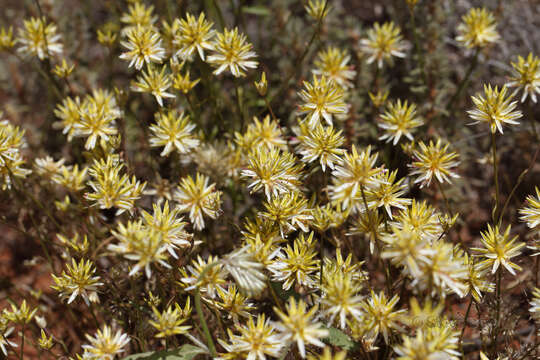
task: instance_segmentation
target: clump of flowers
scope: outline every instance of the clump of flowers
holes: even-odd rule
[[[1,263],[0,350],[5,358],[99,360],[158,358],[237,360],[301,359],[318,360],[372,359],[427,360],[472,358],[525,359],[534,356],[538,341],[530,321],[540,322],[540,291],[537,283],[540,260],[540,186],[536,185],[538,145],[536,100],[540,91],[540,60],[522,46],[535,40],[534,26],[516,10],[530,9],[532,19],[540,10],[531,5],[499,1],[498,9],[467,8],[467,1],[458,2],[459,15],[448,10],[448,1],[369,2],[316,0],[296,1],[163,1],[129,0],[121,2],[36,1],[6,8],[0,33],[1,68],[0,157],[0,251]],[[490,128],[462,126],[467,117]],[[518,22],[521,42],[513,39]],[[497,23],[504,24],[506,32],[497,32]],[[490,161],[494,171],[483,171]]]

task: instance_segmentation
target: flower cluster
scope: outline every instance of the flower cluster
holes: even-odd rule
[[[312,360],[383,359],[455,360],[477,356],[473,351],[489,349],[489,357],[524,359],[534,355],[538,340],[531,336],[531,321],[540,322],[540,290],[537,283],[540,248],[540,187],[538,180],[536,103],[540,88],[540,60],[531,52],[513,54],[522,45],[503,46],[515,34],[507,12],[516,7],[508,1],[492,12],[486,8],[463,9],[468,2],[456,4],[460,16],[448,11],[447,2],[407,0],[394,2],[327,0],[259,2],[225,1],[127,1],[77,5],[36,1],[30,17],[0,28],[0,51],[6,54],[0,96],[7,119],[0,113],[0,224],[5,240],[0,245],[3,262],[0,319],[0,350],[6,358],[64,358],[73,360],[202,357],[223,360],[307,359]],[[10,7],[3,18],[16,18],[20,10]],[[489,128],[463,126],[468,118]],[[509,33],[497,32],[497,23],[504,24]],[[69,10],[78,21],[66,21]],[[505,50],[494,54],[495,44]]]

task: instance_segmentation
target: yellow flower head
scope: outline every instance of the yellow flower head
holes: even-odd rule
[[[247,129],[244,134],[235,133],[235,141],[245,152],[249,152],[253,149],[263,147],[269,150],[275,147],[282,150],[286,150],[286,142],[283,138],[283,132],[277,120],[271,120],[270,116],[266,116],[261,122],[257,117],[253,117],[253,122],[249,124]]]
[[[369,331],[375,338],[378,334],[382,334],[386,343],[388,343],[391,332],[396,330],[399,331],[403,331],[402,327],[399,324],[405,310],[393,310],[399,300],[399,296],[395,295],[390,299],[388,299],[383,291],[378,294],[371,290],[371,296],[361,305],[366,314],[367,324]]]
[[[78,262],[73,258],[70,266],[69,262],[66,266],[67,273],[65,270],[60,276],[51,275],[56,285],[53,285],[52,288],[60,292],[60,298],[68,298],[67,303],[70,304],[75,300],[77,296],[81,296],[87,305],[90,306],[90,302],[98,302],[97,292],[97,288],[102,285],[99,276],[95,276],[95,269],[91,261],[82,259]]]
[[[427,145],[423,142],[418,143],[419,148],[413,152],[413,162],[410,166],[412,169],[411,175],[418,175],[418,177],[415,181],[415,183],[420,183],[422,187],[430,185],[433,178],[440,183],[447,182],[451,183],[451,178],[457,178],[460,176],[452,170],[459,165],[458,154],[448,150],[449,144],[442,145],[441,139],[438,139],[435,144],[431,140]]]
[[[153,24],[157,21],[157,16],[153,15],[154,6],[146,6],[142,1],[137,1],[128,6],[128,11],[121,16],[120,21],[127,25],[122,29],[123,33],[126,33],[132,29],[138,26],[149,28],[153,28]]]
[[[401,33],[401,29],[392,22],[387,22],[383,24],[375,23],[374,27],[367,31],[367,38],[360,40],[361,50],[368,56],[367,63],[370,64],[376,61],[379,68],[382,68],[384,61],[392,65],[393,57],[405,58],[405,51],[408,47],[407,43],[403,40]]]
[[[500,36],[496,30],[496,23],[494,15],[490,11],[485,8],[472,8],[467,14],[462,17],[462,22],[457,26],[458,35],[456,39],[458,41],[468,48],[481,48],[486,46],[499,40]]]
[[[15,46],[15,41],[13,37],[13,28],[10,26],[8,30],[7,30],[3,27],[0,28],[0,51],[4,51],[9,50]]]
[[[398,98],[397,102],[388,104],[386,112],[380,116],[381,120],[378,125],[384,131],[383,135],[379,137],[379,140],[386,140],[386,142],[392,141],[394,147],[398,143],[402,135],[403,135],[412,142],[414,139],[412,134],[415,129],[423,125],[423,121],[417,116],[416,109],[416,105],[412,103],[410,104],[406,101],[402,102]]]
[[[203,260],[199,255],[191,263],[180,269],[180,273],[182,277],[180,280],[180,285],[184,287],[186,291],[191,291],[198,288],[205,299],[215,299],[218,290],[223,288],[226,282],[227,273],[223,267],[217,256],[209,256],[207,260]]]
[[[248,187],[253,192],[263,190],[268,200],[281,194],[297,191],[299,191],[301,185],[302,165],[296,163],[295,158],[290,152],[283,152],[276,148],[256,147],[249,155],[247,169],[242,171],[242,176],[252,180]]]
[[[229,343],[219,339],[218,340],[227,353],[232,358],[238,358],[254,360],[265,360],[269,356],[274,358],[278,358],[284,345],[280,334],[278,334],[273,324],[266,318],[264,314],[259,314],[256,318],[250,317],[245,325],[240,324],[236,324],[234,328],[234,332],[230,329],[227,331],[229,339]]]
[[[184,94],[188,93],[199,83],[200,79],[197,79],[191,80],[189,71],[185,71],[187,72],[183,76],[181,72],[178,72],[174,74],[173,83],[173,88],[180,91]]]
[[[163,107],[163,98],[173,98],[176,96],[166,91],[171,87],[171,74],[166,72],[166,66],[162,66],[160,71],[149,66],[146,71],[143,70],[141,75],[137,76],[137,81],[132,82],[131,90],[138,92],[143,92],[152,94],[156,99],[160,107]]]
[[[359,320],[363,317],[362,302],[364,297],[359,293],[363,288],[361,281],[357,278],[355,278],[355,274],[346,272],[326,266],[324,266],[323,281],[321,286],[322,294],[322,309],[328,318],[330,323],[337,322],[342,329],[345,329],[347,318],[353,318]]]
[[[24,21],[24,28],[19,31],[19,37],[16,41],[22,44],[18,51],[28,55],[37,56],[41,61],[57,54],[61,54],[63,50],[63,46],[60,42],[61,36],[56,33],[56,25],[51,23],[47,24],[45,19],[33,17]]]
[[[195,124],[191,123],[189,116],[183,113],[179,113],[174,110],[166,112],[161,112],[156,114],[156,124],[151,125],[150,128],[153,134],[150,138],[150,145],[153,147],[164,147],[164,148],[160,155],[163,156],[168,156],[174,149],[180,154],[186,154],[190,152],[199,145],[199,140],[192,133],[195,128]]]
[[[538,187],[535,187],[536,193],[536,197],[532,195],[527,196],[527,206],[519,210],[521,216],[521,220],[527,223],[527,226],[532,229],[536,228],[540,223],[540,191]]]
[[[484,95],[480,94],[471,97],[472,100],[476,108],[468,111],[469,116],[474,120],[473,124],[484,122],[488,124],[492,133],[499,131],[502,135],[503,131],[503,123],[516,125],[520,124],[516,120],[522,117],[522,113],[515,109],[517,106],[517,101],[513,101],[513,95],[507,95],[508,88],[505,86],[500,89],[496,86],[492,89],[491,85],[484,85]]]
[[[491,226],[489,223],[487,231],[481,233],[483,248],[473,248],[472,250],[477,251],[477,256],[481,258],[480,269],[485,270],[491,268],[491,272],[495,273],[501,265],[513,275],[516,275],[515,270],[521,271],[521,267],[511,261],[512,258],[518,256],[525,245],[523,242],[517,242],[518,236],[510,237],[511,226],[509,225],[501,235],[499,225]]]
[[[154,29],[138,25],[127,32],[127,40],[121,42],[121,45],[125,47],[127,51],[120,55],[120,58],[130,61],[128,68],[134,65],[137,70],[140,70],[144,64],[157,63],[161,63],[165,56],[165,51],[162,45],[159,34]]]
[[[334,81],[340,86],[344,88],[350,88],[354,87],[353,81],[357,73],[350,64],[349,66],[350,56],[345,50],[338,49],[340,48],[330,46],[326,49],[319,52],[315,61],[315,68],[313,72],[314,75],[327,77],[329,80]]]
[[[160,313],[154,306],[152,309],[154,316],[154,320],[150,320],[149,324],[155,328],[159,332],[154,336],[157,338],[164,338],[168,337],[188,333],[186,332],[192,327],[188,325],[181,325],[188,320],[182,315],[182,310],[177,303],[174,308],[170,305],[167,309]]]
[[[71,65],[71,66],[68,65],[65,59],[62,59],[62,63],[58,65],[56,65],[52,72],[60,78],[67,78],[73,71],[75,67],[75,65]]]
[[[119,330],[113,334],[113,329],[106,325],[101,329],[99,329],[94,336],[86,335],[86,337],[89,343],[82,346],[84,353],[83,357],[94,358],[98,358],[104,360],[113,360],[117,354],[122,353],[130,340],[128,335],[123,333]]]
[[[353,144],[351,151],[344,154],[342,161],[337,165],[332,173],[333,177],[333,183],[329,188],[330,198],[332,202],[341,204],[342,210],[349,209],[353,209],[360,212],[364,208],[363,199],[363,192],[369,188],[377,186],[381,180],[375,176],[382,172],[384,168],[375,166],[377,161],[378,153],[371,153],[371,146],[369,146],[360,153]]]
[[[261,78],[259,82],[255,81],[254,84],[256,88],[259,95],[264,97],[266,95],[268,87],[268,83],[266,77],[266,73],[263,71],[261,75]]]
[[[306,114],[309,127],[314,128],[319,122],[322,117],[328,125],[332,125],[332,115],[345,114],[348,110],[344,100],[344,91],[337,83],[323,76],[313,76],[312,83],[304,81],[304,88],[298,94],[303,102],[299,107],[301,114]]]
[[[275,281],[283,282],[283,289],[287,290],[291,288],[293,284],[300,286],[314,287],[315,284],[313,276],[315,272],[319,269],[320,260],[317,259],[316,242],[313,238],[313,232],[306,236],[303,233],[294,241],[293,246],[288,245],[283,251],[280,251],[274,261],[269,267]]]
[[[179,49],[175,55],[185,60],[193,59],[192,58],[196,50],[202,61],[205,60],[204,50],[214,50],[214,45],[212,41],[216,33],[212,28],[214,24],[210,21],[206,20],[205,13],[200,13],[198,18],[188,13],[185,19],[180,19],[178,31],[173,42],[175,46]]]
[[[293,296],[290,299],[286,306],[285,312],[280,311],[277,307],[273,309],[281,320],[275,325],[282,333],[284,341],[296,342],[300,354],[304,359],[306,355],[305,347],[306,343],[320,347],[324,347],[324,343],[320,339],[324,338],[328,335],[328,331],[322,327],[322,324],[313,321],[314,316],[319,307],[315,306],[308,310],[306,304],[300,299],[297,304]]]
[[[289,192],[277,197],[273,197],[265,203],[265,211],[259,214],[262,218],[275,223],[278,225],[282,236],[284,236],[290,232],[299,229],[307,233],[309,223],[313,220],[313,216],[311,214],[311,210],[308,206],[308,201],[300,194],[296,192]]]
[[[223,33],[218,33],[217,38],[213,44],[213,54],[207,58],[207,61],[218,68],[213,72],[217,76],[227,69],[236,77],[244,77],[246,69],[253,69],[258,66],[258,62],[252,59],[257,57],[256,53],[252,50],[253,45],[247,42],[247,37],[243,34],[238,32],[238,28],[234,28],[233,30],[225,29]]]
[[[95,160],[93,165],[89,171],[92,178],[88,183],[92,191],[85,194],[85,198],[92,201],[102,209],[108,209],[114,207],[118,208],[117,216],[126,210],[130,211],[133,207],[136,200],[140,197],[147,183],[140,183],[134,176],[130,179],[127,174],[121,174],[124,165],[119,163],[118,159],[113,156],[109,156],[105,159]]]
[[[524,102],[528,95],[535,104],[537,101],[537,94],[540,94],[540,59],[531,53],[530,52],[526,59],[518,55],[518,62],[512,62],[513,72],[506,86],[511,87],[515,87],[522,91],[521,102]]]
[[[330,1],[328,0],[309,0],[308,4],[305,7],[306,11],[314,20],[318,21],[322,21],[328,14],[331,10]]]
[[[325,126],[321,123],[317,124],[314,128],[310,128],[306,122],[300,124],[300,133],[297,138],[299,142],[297,150],[302,157],[302,162],[311,163],[318,160],[324,173],[327,167],[334,171],[336,164],[340,163],[345,150],[340,147],[346,142],[340,129],[337,132],[333,126]]]
[[[201,174],[197,173],[195,178],[188,176],[182,179],[174,194],[175,200],[179,203],[178,207],[181,212],[188,212],[190,219],[196,230],[201,230],[205,228],[204,216],[208,216],[212,219],[216,219],[220,212],[221,200],[221,191],[215,191],[216,184],[209,185],[209,178]]]
[[[0,180],[2,181],[1,186],[3,190],[11,188],[13,177],[20,178],[24,178],[31,173],[31,170],[22,167],[25,163],[21,153],[22,148],[26,147],[26,143],[24,139],[24,135],[25,131],[16,126],[13,125],[6,120],[0,120]]]

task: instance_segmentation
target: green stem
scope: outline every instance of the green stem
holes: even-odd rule
[[[236,103],[238,114],[238,115],[240,122],[240,128],[242,131],[245,123],[243,107],[243,103],[242,99],[240,95],[240,87],[238,83],[235,78],[235,89]]]
[[[462,351],[461,351],[463,354],[462,344],[464,333],[467,327],[467,323],[470,312],[474,299],[471,295],[471,299],[470,300],[465,314],[463,326],[459,340],[460,347]]]
[[[195,305],[199,320],[205,336],[207,341],[207,345],[210,351],[210,354],[214,359],[217,355],[216,349],[205,318],[203,312],[201,302],[200,288],[198,284],[195,290]],[[203,270],[199,276],[198,283],[203,278],[210,269],[219,264],[218,262],[214,262],[207,265]]]
[[[205,0],[204,3],[206,10],[209,14],[213,12],[218,21],[217,22],[220,29],[221,30],[225,27],[225,23],[223,15],[221,10],[216,0]]]
[[[467,71],[465,76],[458,86],[456,92],[452,97],[446,107],[447,112],[450,112],[452,107],[456,101],[460,98],[462,92],[468,83],[472,74],[478,63],[479,51],[478,47],[475,51],[472,61]]]
[[[449,207],[449,202],[446,196],[443,188],[441,183],[440,182],[436,180],[437,185],[443,199],[445,203],[446,210],[447,210],[451,217],[453,217],[453,212],[450,206]]]
[[[318,20],[316,28],[313,33],[308,43],[300,57],[295,61],[295,66],[291,70],[285,81],[283,82],[281,86],[269,100],[270,105],[276,98],[281,98],[282,93],[287,89],[290,81],[296,74],[301,67],[300,65],[302,64],[313,44],[318,37],[321,29],[323,21],[323,16]],[[324,5],[323,12],[325,12],[328,5],[328,0],[326,0]]]
[[[21,185],[17,178],[14,175],[11,170],[12,169],[7,168],[15,190],[21,193],[26,197],[31,200],[34,204],[40,208],[53,223],[58,229],[60,229],[60,225],[52,215],[49,210],[44,207],[37,199],[22,186],[18,186]]]
[[[22,328],[21,337],[22,335],[21,342],[20,355],[20,359],[22,360],[24,359],[23,355],[24,355],[25,335],[25,324],[23,324]]]
[[[273,120],[277,121],[277,118],[274,113],[271,107],[267,97],[266,96],[264,97],[265,103],[270,114]]]
[[[500,315],[501,293],[501,285],[502,271],[500,266],[497,271],[496,296],[496,325],[494,331],[493,350],[493,354],[496,354],[497,344],[498,337],[500,328]]]
[[[270,281],[271,280],[267,280],[267,285],[274,301],[279,309],[279,310],[284,311],[282,302],[281,301],[275,291]]]
[[[536,129],[535,122],[535,116],[534,109],[533,105],[531,101],[528,101],[529,112],[529,116],[531,124],[532,133],[537,143],[540,143],[540,138],[538,133]]]
[[[421,72],[422,79],[425,85],[426,83],[427,85],[427,80],[424,67],[424,58],[422,50],[420,46],[417,33],[415,12],[414,14],[414,8],[410,8],[411,22],[411,23],[413,30],[413,35],[415,51],[417,53],[419,65]]]
[[[94,306],[92,302],[91,301],[89,307],[91,315],[95,323],[96,328],[99,328],[100,326],[99,322],[95,314],[95,311]]]
[[[538,287],[538,269],[540,266],[540,260],[537,255],[536,258],[534,270],[534,286],[537,287]]]
[[[498,172],[498,167],[496,141],[496,132],[492,131],[491,138],[492,158],[493,164],[494,180],[496,193],[495,194],[495,203],[492,212],[492,219],[494,223],[496,217],[495,216],[498,209],[499,199],[500,195],[499,191]]]
[[[369,210],[367,202],[363,185],[360,188],[363,201],[368,218],[369,226],[375,241],[375,244],[377,249],[379,264],[383,267],[385,276],[385,281],[388,293],[388,294],[392,294],[392,289],[389,268],[386,263],[381,257],[382,251],[377,234],[377,229],[373,226],[377,226],[372,221],[371,211]]]

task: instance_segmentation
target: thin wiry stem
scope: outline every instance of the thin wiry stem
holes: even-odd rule
[[[446,210],[447,210],[451,217],[453,217],[453,212],[449,204],[448,198],[446,196],[443,188],[442,185],[439,181],[436,181],[438,189],[442,196],[445,203]]]
[[[299,58],[295,61],[295,65],[289,74],[286,78],[282,85],[269,100],[270,105],[275,99],[281,98],[282,93],[287,89],[290,81],[297,73],[301,66],[304,60],[316,39],[318,38],[321,30],[324,16],[321,16],[318,21],[316,28],[313,33],[307,45],[302,53]],[[328,0],[326,0],[323,9],[322,13],[324,14],[328,6]]]
[[[501,293],[501,286],[502,270],[500,266],[497,271],[496,278],[497,276],[496,289],[496,325],[494,331],[493,348],[493,352],[495,355],[497,347],[497,342],[500,329],[500,315]]]
[[[469,82],[471,76],[478,63],[479,49],[477,48],[474,53],[473,58],[467,71],[465,76],[460,83],[456,91],[448,103],[446,107],[447,112],[450,113],[453,105],[460,97],[462,92],[466,86]]]
[[[240,129],[243,130],[245,124],[244,113],[243,105],[243,101],[240,95],[240,86],[236,80],[235,78],[235,89],[236,103],[238,114],[238,115],[240,122]]]
[[[224,28],[225,27],[225,23],[223,15],[219,5],[216,0],[205,0],[204,3],[207,12],[210,13],[214,12],[217,18],[217,22],[220,29],[220,30]]]
[[[25,338],[25,324],[23,324],[21,334],[21,340],[20,357],[18,357],[22,360],[24,358],[24,354]]]
[[[492,219],[494,223],[496,217],[497,216],[495,216],[498,209],[499,199],[500,197],[498,177],[498,163],[497,159],[496,136],[496,132],[492,132],[491,137],[491,142],[492,156],[494,177],[495,189],[496,190],[495,197],[495,201],[494,206],[492,212]]]
[[[281,302],[274,289],[271,282],[267,278],[267,285],[269,289],[271,295],[278,308],[282,311],[284,311],[282,302]]]
[[[377,247],[378,257],[379,261],[384,270],[386,287],[387,287],[388,294],[392,294],[392,289],[389,268],[387,264],[381,257],[382,250],[380,246],[379,241],[377,234],[377,229],[375,228],[372,220],[371,211],[369,210],[365,194],[364,187],[360,186],[361,193],[364,205],[368,218],[369,226],[375,241],[376,249]]]
[[[499,215],[498,224],[500,225],[502,221],[502,218],[509,203],[515,193],[515,192],[527,174],[531,171],[533,166],[536,162],[536,160],[540,151],[540,144],[539,144],[535,153],[532,160],[531,161],[529,167],[522,172],[519,176],[517,181],[514,186],[510,194],[506,200]]]
[[[462,354],[463,352],[463,344],[462,346],[463,338],[464,334],[467,327],[467,323],[470,312],[474,299],[471,295],[471,298],[468,305],[465,316],[463,321],[464,321],[461,333],[459,340],[459,344],[461,349]]]
[[[199,320],[200,323],[207,341],[207,345],[210,351],[212,358],[216,358],[217,354],[215,346],[205,318],[203,312],[201,302],[200,288],[198,285],[195,290],[195,305]],[[210,269],[219,264],[218,262],[214,262],[207,265],[203,270],[199,276],[198,281],[202,279]]]
[[[533,104],[529,99],[528,104],[529,112],[529,116],[531,124],[532,135],[533,135],[537,143],[540,143],[540,138],[538,133],[536,129],[535,123],[534,108]]]
[[[425,85],[427,82],[424,65],[424,59],[423,52],[420,46],[417,31],[416,22],[416,18],[414,10],[414,8],[410,8],[411,21],[414,43],[415,51],[416,51],[418,58],[418,65],[420,69],[423,82],[424,82]]]

